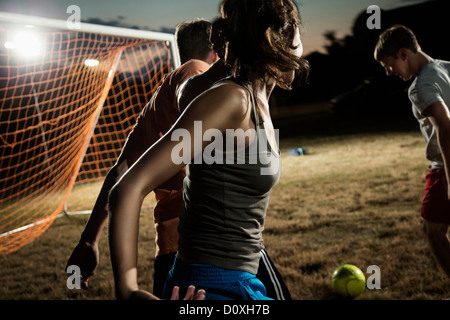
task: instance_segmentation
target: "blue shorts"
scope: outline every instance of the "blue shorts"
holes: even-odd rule
[[[186,263],[177,258],[171,271],[169,272],[163,292],[162,299],[169,299],[174,286],[180,287],[180,298],[183,298],[189,285],[194,285],[197,289],[203,289],[206,291],[205,300],[273,300],[270,298],[266,297],[266,290],[262,282],[253,274],[246,272],[234,270],[228,270],[205,264],[192,264]]]

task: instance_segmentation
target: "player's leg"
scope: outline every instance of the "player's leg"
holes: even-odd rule
[[[450,241],[448,233],[450,222],[450,202],[447,196],[447,183],[444,169],[433,169],[426,175],[426,185],[422,205],[422,216],[424,219],[424,231],[431,249],[438,262],[446,274],[450,277]]]
[[[426,235],[431,249],[439,264],[445,273],[450,277],[450,239],[448,234],[449,224],[437,223],[424,220],[424,231]]]
[[[261,252],[261,257],[258,272],[256,276],[264,285],[266,289],[266,296],[276,300],[290,300],[292,299],[289,291],[281,275],[275,266],[265,250],[263,249]]]

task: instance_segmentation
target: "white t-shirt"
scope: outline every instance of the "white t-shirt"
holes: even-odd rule
[[[427,107],[436,102],[441,101],[449,108],[450,104],[450,62],[441,60],[433,60],[435,61],[423,67],[418,75],[409,88],[409,97],[412,104],[413,114],[419,122],[421,131],[427,144],[426,151],[426,158],[431,161],[431,168],[435,169],[440,168],[444,168],[441,152],[439,147],[435,130],[427,116],[426,111]]]

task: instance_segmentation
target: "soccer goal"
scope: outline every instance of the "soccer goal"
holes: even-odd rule
[[[59,215],[77,211],[90,212],[94,203],[87,201],[73,209],[68,204],[74,187],[86,185],[101,180],[117,158],[124,142],[138,114],[162,81],[164,74],[179,66],[179,59],[173,34],[162,33],[81,23],[79,28],[71,29],[65,21],[0,12],[0,254],[8,254],[31,242],[43,233]]]

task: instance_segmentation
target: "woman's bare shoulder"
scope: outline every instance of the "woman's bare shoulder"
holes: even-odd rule
[[[230,126],[230,128],[239,127],[244,118],[249,114],[250,100],[249,93],[247,89],[231,81],[226,80],[217,83],[197,97],[187,108],[187,112],[191,114],[193,118],[205,120],[214,118],[219,123],[224,123]]]
[[[249,93],[247,89],[240,85],[230,80],[223,80],[213,85],[210,89],[205,92],[205,94],[211,97],[221,104],[225,104],[229,107],[233,107],[239,109],[243,107],[246,108],[248,104],[249,100]]]

